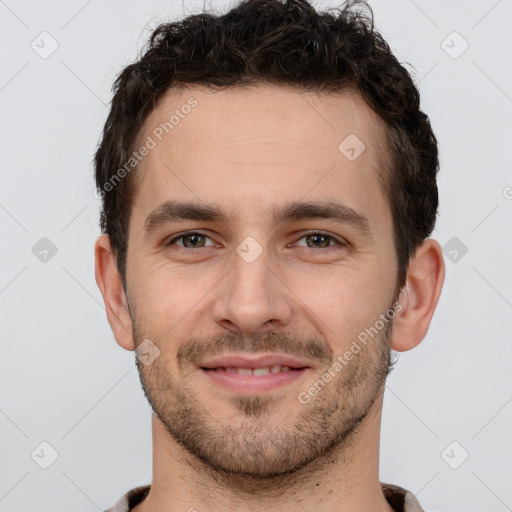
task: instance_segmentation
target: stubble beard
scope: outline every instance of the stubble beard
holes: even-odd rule
[[[151,365],[145,366],[137,358],[137,366],[142,387],[150,405],[170,436],[190,455],[189,464],[196,469],[207,470],[209,474],[222,480],[238,481],[246,489],[251,481],[255,489],[262,489],[261,485],[282,487],[287,478],[292,474],[321,470],[349,446],[359,426],[382,391],[390,368],[390,339],[392,328],[392,318],[382,330],[365,345],[308,404],[301,404],[295,394],[292,399],[297,401],[295,410],[279,422],[272,421],[279,410],[279,399],[274,395],[234,395],[229,401],[233,413],[226,418],[219,418],[209,404],[205,395],[195,388],[192,375],[199,370],[182,358],[179,379],[169,373],[163,352]],[[201,352],[201,346],[219,355],[219,347],[251,347],[250,352],[274,347],[277,353],[284,347],[300,347],[295,338],[287,337],[280,333],[267,333],[260,336],[257,343],[251,339],[229,335],[210,343],[193,337],[182,346],[189,348],[180,354],[189,354],[191,360]],[[331,367],[335,359],[324,344],[311,339],[306,350],[304,342],[300,342],[301,351],[321,354],[325,365],[300,391],[305,391]],[[150,335],[139,330],[140,323],[132,315],[134,341],[137,346]],[[164,343],[157,343],[162,351]]]

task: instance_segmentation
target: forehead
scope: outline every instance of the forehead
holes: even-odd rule
[[[311,145],[333,148],[346,136],[352,133],[365,140],[370,153],[386,131],[383,122],[364,100],[359,92],[352,88],[336,93],[301,92],[284,87],[263,85],[253,86],[235,86],[216,91],[196,86],[171,88],[163,96],[145,121],[140,133],[139,143],[149,135],[158,143],[164,139],[186,137],[188,144],[213,145],[218,146],[224,143],[244,144],[244,137],[260,136],[262,144],[274,142],[279,143],[287,141],[298,146]]]
[[[227,211],[237,212],[240,208],[265,208],[265,203],[297,200],[307,195],[308,200],[323,198],[331,199],[342,198],[348,206],[371,210],[378,216],[378,209],[387,207],[377,174],[383,172],[386,160],[383,145],[385,127],[378,115],[370,109],[359,93],[353,90],[335,94],[298,92],[282,87],[260,85],[255,87],[230,87],[216,92],[197,87],[169,89],[148,117],[140,133],[137,148],[145,144],[152,147],[136,169],[139,175],[134,208],[144,215],[166,200],[185,197],[206,202],[224,203]]]

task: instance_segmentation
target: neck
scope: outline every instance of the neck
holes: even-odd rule
[[[212,512],[222,510],[228,512],[242,510],[249,512],[284,512],[300,510],[314,510],[318,512],[389,512],[393,510],[383,496],[378,475],[379,457],[379,440],[383,390],[372,406],[368,414],[353,433],[348,443],[333,447],[330,451],[306,466],[292,473],[271,479],[265,479],[228,474],[212,468],[189,453],[173,439],[155,414],[152,419],[153,445],[153,482],[147,498],[132,510],[136,512],[163,510],[169,512],[188,511]]]

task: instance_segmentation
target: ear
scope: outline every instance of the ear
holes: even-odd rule
[[[441,293],[445,275],[445,265],[441,246],[435,239],[426,239],[417,249],[415,255],[411,258],[407,272],[406,284],[402,289],[398,300],[399,304],[393,323],[391,342],[391,348],[398,352],[407,351],[417,346],[424,338],[427,332]]]
[[[128,308],[128,302],[112,251],[108,235],[102,234],[97,240],[95,244],[95,276],[96,282],[102,294],[106,309],[107,318],[117,343],[123,348],[127,350],[135,350],[132,333],[132,323]]]

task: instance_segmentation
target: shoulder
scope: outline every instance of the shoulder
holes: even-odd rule
[[[128,512],[134,507],[141,502],[142,502],[149,492],[151,485],[145,485],[143,486],[136,487],[130,490],[126,493],[110,508],[103,512]]]
[[[381,483],[381,488],[386,499],[396,512],[424,512],[415,496],[410,492],[396,485]]]

